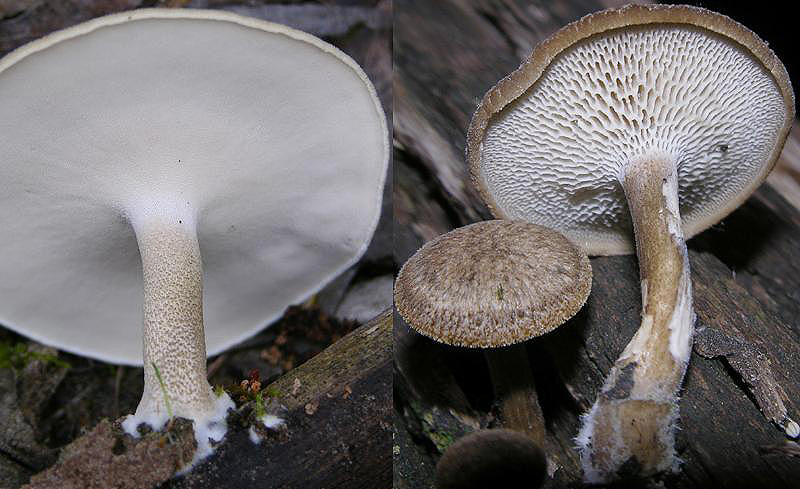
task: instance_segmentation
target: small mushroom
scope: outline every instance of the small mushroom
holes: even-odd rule
[[[216,397],[206,379],[206,358],[242,341],[280,316],[288,305],[303,301],[362,256],[377,224],[388,159],[387,123],[374,89],[359,65],[336,48],[312,36],[287,27],[224,12],[189,9],[142,9],[99,18],[49,35],[15,50],[0,61],[0,146],[2,150],[0,208],[0,312],[3,324],[26,336],[67,351],[114,363],[144,365],[145,388],[129,429],[144,421],[159,428],[171,414],[196,420],[195,428],[213,420],[224,423],[227,396]]]
[[[490,374],[500,401],[504,426],[527,433],[541,446],[545,446],[545,430],[525,347],[521,342],[553,330],[570,318],[583,306],[591,287],[591,270],[587,256],[558,232],[530,223],[495,220],[475,223],[452,231],[428,242],[407,261],[398,274],[395,286],[395,304],[399,313],[416,331],[439,342],[456,346],[486,348]]]
[[[610,481],[622,467],[645,476],[677,468],[673,436],[678,412],[678,393],[690,355],[694,318],[686,240],[720,220],[744,201],[773,168],[794,118],[794,97],[785,67],[759,37],[733,20],[707,10],[685,6],[630,6],[592,14],[562,29],[540,45],[522,65],[487,93],[471,121],[468,137],[468,154],[473,180],[496,217],[530,221],[557,229],[594,256],[631,253],[635,242],[640,267],[643,307],[641,326],[612,369],[578,436],[586,482]]]
[[[436,489],[487,489],[491,488],[514,489],[535,489],[541,487],[546,475],[547,462],[543,451],[532,439],[521,433],[506,429],[490,429],[477,431],[461,438],[448,447],[436,466]]]

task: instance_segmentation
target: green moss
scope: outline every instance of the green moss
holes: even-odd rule
[[[53,355],[28,350],[28,344],[21,342],[17,343],[13,343],[9,341],[0,341],[0,368],[7,368],[22,369],[32,362],[37,360],[47,364],[63,368],[70,368],[69,363]]]
[[[260,389],[255,395],[255,416],[259,419],[265,416],[266,412],[263,399],[263,395],[264,391]]]
[[[433,412],[429,411],[423,414],[422,419],[422,428],[428,439],[432,441],[440,453],[443,453],[447,447],[455,441],[455,436],[451,433],[437,426],[436,420]]]
[[[452,434],[444,432],[433,431],[428,433],[430,439],[438,449],[440,453],[444,453],[444,452],[455,440]]]

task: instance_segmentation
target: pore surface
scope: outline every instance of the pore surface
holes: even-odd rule
[[[690,236],[703,229],[693,229],[694,222],[706,222],[717,213],[725,213],[726,203],[743,191],[763,172],[785,117],[784,100],[773,78],[754,57],[736,44],[706,30],[680,25],[659,25],[614,30],[591,37],[561,52],[529,89],[490,120],[481,154],[482,171],[498,206],[508,217],[532,221],[560,230],[588,250],[605,247],[632,249],[629,213],[619,181],[620,170],[633,158],[655,152],[671,155],[678,164],[680,207],[686,233]]]

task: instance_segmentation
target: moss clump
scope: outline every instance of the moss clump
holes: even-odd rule
[[[266,411],[263,398],[264,391],[261,390],[256,393],[255,398],[255,414],[258,419],[262,418],[266,415]]]
[[[27,343],[20,342],[14,343],[6,340],[0,342],[0,368],[13,368],[19,370],[23,369],[30,363],[37,360],[41,362],[59,367],[66,368],[70,367],[69,363],[53,355],[29,350]]]

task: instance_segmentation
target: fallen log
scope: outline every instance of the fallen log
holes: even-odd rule
[[[198,465],[188,475],[170,479],[183,463],[191,459],[194,448],[193,432],[184,419],[174,423],[167,433],[151,433],[137,440],[119,431],[119,420],[113,424],[106,420],[64,449],[57,464],[31,479],[30,489],[84,489],[99,488],[144,489],[158,486],[165,489],[190,488],[300,488],[317,487],[350,489],[389,488],[391,483],[391,314],[387,311],[350,333],[315,357],[285,375],[264,389],[271,395],[271,408],[279,407],[279,415],[286,421],[280,430],[267,431],[260,443],[253,443],[249,432],[252,420],[253,402],[246,403],[228,416],[229,432],[213,455]]]
[[[238,429],[229,435],[210,460],[199,466],[187,476],[164,484],[162,489],[215,488],[251,488],[255,489],[290,488],[306,489],[311,487],[353,489],[389,488],[391,484],[391,413],[392,405],[391,382],[391,313],[388,311],[349,334],[306,363],[286,374],[267,388],[278,392],[277,401],[285,407],[286,436],[270,437],[255,446],[250,440],[247,429]]]

